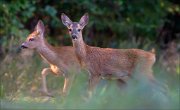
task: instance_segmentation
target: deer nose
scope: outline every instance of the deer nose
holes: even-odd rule
[[[21,46],[22,49],[28,48],[29,47],[25,46],[24,42]]]
[[[76,35],[72,35],[72,39],[77,39],[77,36]]]

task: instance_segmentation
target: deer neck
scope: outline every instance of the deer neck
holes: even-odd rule
[[[86,51],[87,47],[86,49],[87,45],[84,43],[83,39],[78,39],[77,41],[73,41],[73,47],[75,48],[75,52],[79,60],[83,60],[83,62],[86,58]],[[81,36],[81,38],[82,38],[82,37]]]
[[[52,64],[56,64],[57,58],[55,57],[57,57],[53,49],[53,45],[52,47],[44,38],[43,41],[37,49],[37,50],[41,56],[42,57],[47,61]]]

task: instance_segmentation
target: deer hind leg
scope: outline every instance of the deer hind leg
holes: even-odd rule
[[[152,88],[153,88],[163,93],[164,94],[166,94],[166,90],[167,90],[165,86],[166,85],[161,84],[160,81],[157,80],[154,76],[152,69],[152,67],[154,63],[150,61],[151,62],[147,62],[142,65],[140,69],[140,73],[142,73],[144,77],[142,78],[146,78],[148,81],[148,82]]]
[[[167,95],[167,87],[162,83],[156,79],[155,79],[153,75],[150,76],[152,77],[148,77],[150,82],[151,86],[157,90],[158,90],[165,95]],[[153,74],[152,72],[151,74]]]
[[[42,92],[47,95],[49,96],[53,96],[48,92],[47,86],[46,77],[50,72],[52,72],[51,68],[44,68],[41,73],[42,77]]]

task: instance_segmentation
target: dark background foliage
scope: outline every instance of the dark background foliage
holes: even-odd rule
[[[165,48],[169,42],[178,38],[180,30],[180,24],[179,5],[178,1],[172,0],[152,0],[148,1],[142,0],[135,1],[129,0],[114,0],[110,1],[102,0],[59,0],[60,1],[52,0],[34,0],[30,1],[24,0],[6,0],[1,2],[1,6],[0,8],[1,16],[0,18],[1,22],[0,26],[2,27],[0,31],[1,39],[0,46],[1,44],[1,53],[4,53],[4,48],[8,49],[7,48],[8,43],[9,39],[13,36],[17,39],[25,38],[28,32],[33,29],[39,19],[43,20],[46,26],[47,26],[46,31],[47,35],[51,38],[52,44],[65,45],[71,45],[71,41],[67,33],[66,29],[61,22],[60,17],[61,13],[65,13],[74,21],[78,21],[84,13],[88,12],[90,17],[89,23],[84,30],[84,34],[85,40],[88,44],[102,47],[111,47],[118,48],[120,43],[124,41],[133,42],[141,42],[136,46],[139,48],[143,48],[144,45],[148,43],[155,44],[159,47]]]
[[[171,103],[163,102],[163,97],[159,96],[156,92],[151,95],[148,95],[142,92],[145,88],[141,85],[139,86],[132,84],[128,90],[132,92],[119,93],[113,86],[107,89],[109,87],[103,87],[99,90],[96,90],[101,94],[96,94],[92,99],[84,101],[83,95],[81,93],[86,89],[81,87],[87,86],[87,76],[79,75],[74,84],[72,92],[68,98],[59,101],[59,96],[55,99],[51,100],[56,105],[39,105],[41,106],[60,108],[67,108],[67,106],[72,105],[68,108],[76,108],[75,106],[82,108],[86,108],[94,106],[97,108],[119,108],[117,107],[126,108],[139,108],[143,107],[158,108],[178,108],[179,100],[179,89],[178,89],[180,66],[179,67],[180,37],[180,0],[0,0],[0,62],[0,98],[8,100],[8,102],[4,101],[1,103],[5,107],[13,108],[20,105],[15,105],[9,104],[9,100],[14,101],[14,100],[21,104],[26,108],[26,101],[35,103],[33,105],[37,102],[45,102],[40,97],[34,98],[35,96],[39,96],[38,90],[41,84],[40,81],[40,73],[43,67],[47,66],[35,52],[30,50],[22,53],[19,47],[26,38],[29,33],[32,32],[39,19],[43,21],[46,27],[46,38],[50,44],[57,46],[72,45],[72,43],[66,28],[62,23],[60,17],[62,12],[69,16],[72,21],[78,21],[85,12],[89,13],[89,22],[83,31],[83,36],[86,43],[93,46],[117,48],[140,48],[148,51],[154,48],[156,53],[157,59],[156,64],[153,69],[154,69],[156,78],[164,82],[170,91],[168,94],[172,97]],[[63,78],[54,80],[54,76],[48,76],[48,86],[53,90],[57,90],[62,87]],[[145,97],[151,97],[149,100],[145,99]],[[72,102],[73,98],[76,102]],[[123,97],[121,98],[115,99],[118,97]],[[132,105],[128,106],[130,102]]]

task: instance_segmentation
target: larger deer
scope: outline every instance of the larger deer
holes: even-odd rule
[[[76,69],[76,72],[79,72],[80,68],[79,62],[78,61],[75,55],[73,47],[69,46],[59,47],[54,47],[47,42],[44,37],[44,34],[45,30],[43,22],[40,20],[39,20],[36,26],[34,31],[29,35],[28,36],[26,40],[21,46],[23,48],[35,49],[41,56],[44,59],[50,64],[50,67],[48,68],[44,68],[41,73],[42,75],[42,92],[46,94],[51,96],[53,94],[49,93],[49,92],[46,85],[46,77],[48,74],[49,73],[53,73],[56,75],[63,75],[65,78],[63,90],[63,93],[66,94],[71,84],[72,78],[72,73],[70,76],[70,73],[72,69]]]
[[[134,71],[138,69],[139,74],[140,73],[146,78],[152,82],[156,81],[152,73],[152,67],[155,62],[155,54],[138,49],[122,49],[102,48],[89,46],[83,41],[82,32],[83,28],[88,24],[88,16],[87,12],[84,16],[82,16],[79,22],[73,22],[63,13],[62,12],[61,18],[64,25],[68,28],[70,36],[71,36],[74,48],[75,48],[75,53],[77,57],[81,64],[85,66],[88,69],[89,73],[89,90],[92,91],[92,89],[96,87],[97,84],[102,77],[113,78],[117,79],[118,81],[125,82],[127,81]]]

